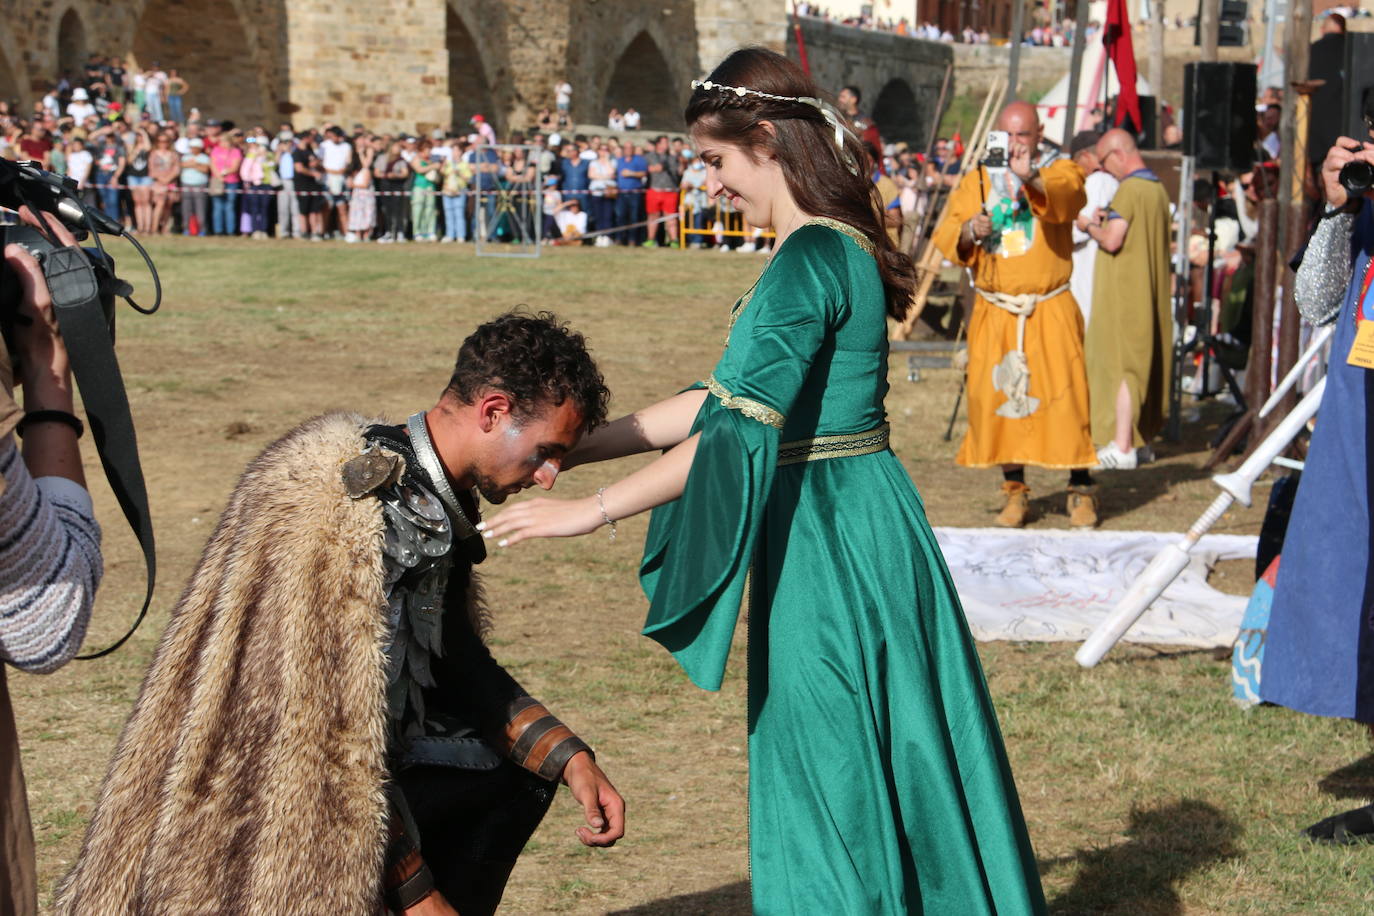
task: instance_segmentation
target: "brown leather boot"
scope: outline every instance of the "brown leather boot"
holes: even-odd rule
[[[1006,498],[1004,506],[996,519],[996,524],[1002,527],[1017,528],[1024,527],[1030,517],[1030,490],[1023,482],[1006,480],[1002,483],[1001,488]]]
[[[1096,486],[1072,486],[1068,487],[1067,504],[1070,526],[1076,528],[1094,528],[1098,523]]]

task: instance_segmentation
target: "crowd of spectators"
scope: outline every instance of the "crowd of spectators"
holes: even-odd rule
[[[801,2],[795,7],[798,15],[848,26],[949,43],[978,44],[1005,43],[1005,38],[995,38],[985,29],[978,29],[968,26],[956,32],[932,22],[913,22],[905,17],[883,17],[874,15],[871,10],[855,15],[836,15],[826,8],[814,3]],[[1022,41],[1026,46],[1067,47],[1073,44],[1075,22],[1070,17],[1056,23],[1050,21],[1043,8],[1037,8]],[[1086,26],[1086,38],[1090,40],[1100,26],[1095,20]]]
[[[566,136],[570,86],[556,85],[557,109],[541,111],[530,133],[514,132],[500,146],[493,126],[479,113],[457,131],[435,131],[426,136],[375,132],[361,125],[297,129],[290,124],[245,127],[188,110],[182,119],[180,106],[154,107],[146,79],[140,97],[128,93],[129,73],[117,64],[94,57],[81,78],[63,80],[24,117],[0,102],[0,157],[36,160],[49,170],[74,179],[86,200],[136,233],[295,238],[355,242],[462,242],[474,239],[480,224],[488,242],[531,242],[535,237],[578,239],[601,245],[679,245],[678,202],[683,191],[701,208],[693,224],[712,226],[719,217],[704,196],[705,172],[681,139],[639,143],[618,134]],[[159,105],[184,94],[185,83],[168,78],[157,85]],[[638,124],[638,113],[628,108],[620,122]]]

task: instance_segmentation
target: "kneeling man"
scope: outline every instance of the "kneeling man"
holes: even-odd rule
[[[475,494],[495,503],[528,486],[553,487],[563,457],[586,431],[604,422],[608,393],[581,337],[544,315],[509,314],[483,325],[462,344],[451,380],[434,407],[397,427],[343,412],[316,416],[267,448],[246,470],[175,609],[111,764],[78,861],[59,893],[58,912],[66,914],[185,913],[492,913],[518,854],[542,818],[561,779],[585,810],[582,843],[607,847],[623,835],[623,802],[586,745],[498,666],[481,640],[485,614],[473,567],[485,557]]]

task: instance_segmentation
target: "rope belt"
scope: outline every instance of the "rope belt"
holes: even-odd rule
[[[890,424],[884,424],[866,432],[818,437],[783,443],[779,446],[777,465],[784,466],[820,460],[870,454],[882,451],[889,446]]]
[[[1039,407],[1040,399],[1029,396],[1028,391],[1030,374],[1024,350],[1024,334],[1026,321],[1039,304],[1051,299],[1070,289],[1070,284],[1066,283],[1047,293],[1006,294],[974,288],[978,295],[997,307],[1017,316],[1017,340],[1015,349],[1007,352],[993,369],[992,378],[993,387],[1009,399],[997,408],[996,413],[1007,418],[1023,418],[1033,413]]]

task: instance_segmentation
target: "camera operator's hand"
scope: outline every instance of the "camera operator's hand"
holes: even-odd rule
[[[1349,201],[1349,195],[1339,180],[1340,171],[1349,162],[1359,159],[1374,165],[1374,143],[1362,142],[1343,136],[1337,139],[1334,146],[1329,150],[1321,168],[1321,178],[1328,206],[1334,209],[1346,205]]]
[[[48,288],[40,264],[17,243],[4,248],[5,265],[18,277],[22,293],[14,334],[18,362],[16,382],[22,387],[25,411],[54,410],[72,413],[74,408],[71,372],[67,351],[61,339]],[[31,425],[24,435],[24,457],[33,477],[61,476],[85,485],[75,431],[62,423],[44,422]],[[25,223],[47,230],[63,246],[76,246],[76,239],[57,217],[43,212],[46,223],[41,223],[28,207],[24,207],[18,212]]]

